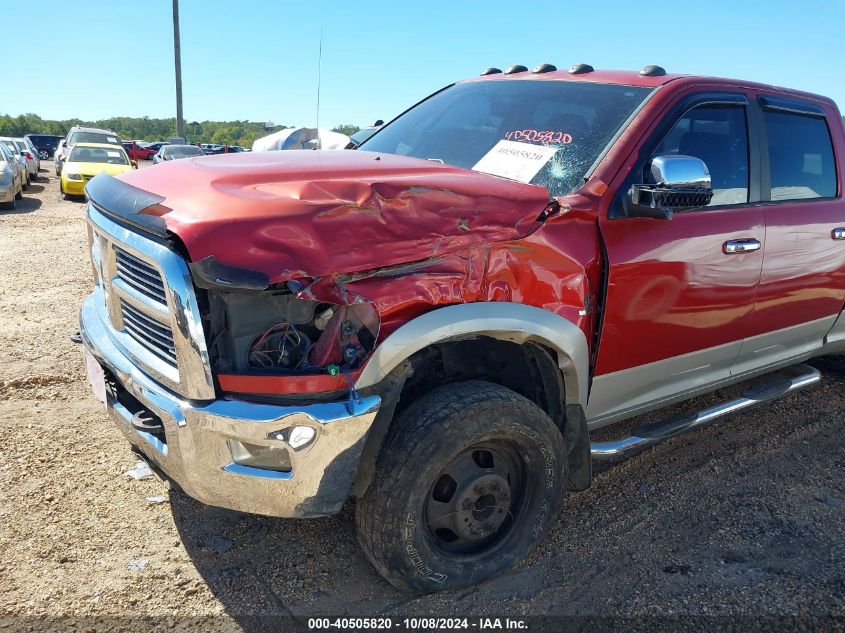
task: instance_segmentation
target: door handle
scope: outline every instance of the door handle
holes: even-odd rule
[[[732,240],[728,241],[723,244],[723,252],[726,254],[739,254],[753,252],[761,249],[761,242],[755,239],[745,239],[743,240]],[[845,231],[843,234],[843,239],[845,239]]]
[[[838,227],[833,229],[831,233],[831,238],[834,240],[845,240],[845,228]]]

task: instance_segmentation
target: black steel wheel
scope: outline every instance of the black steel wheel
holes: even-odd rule
[[[375,479],[358,502],[356,513],[359,541],[375,569],[396,587],[418,593],[466,587],[507,571],[533,549],[556,517],[561,504],[566,473],[564,444],[560,432],[547,414],[534,403],[503,386],[481,381],[468,381],[438,387],[409,406],[394,420],[378,459]]]
[[[506,443],[472,447],[459,454],[438,476],[426,500],[425,519],[433,544],[445,552],[464,555],[482,551],[494,545],[510,529],[520,511],[520,504],[525,492],[524,463],[516,450]]]

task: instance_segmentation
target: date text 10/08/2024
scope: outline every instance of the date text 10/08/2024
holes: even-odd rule
[[[363,629],[376,630],[424,630],[428,631],[451,630],[529,630],[528,621],[521,619],[488,617],[474,618],[451,618],[421,617],[405,618],[395,621],[391,618],[386,617],[366,618],[356,618],[309,618],[308,623],[308,630],[359,630]]]

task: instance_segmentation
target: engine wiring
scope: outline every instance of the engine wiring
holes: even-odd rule
[[[272,325],[263,332],[250,347],[249,362],[250,366],[268,369],[274,368],[295,369],[305,369],[309,368],[307,361],[308,353],[312,346],[310,339],[293,324],[289,322],[280,322]]]

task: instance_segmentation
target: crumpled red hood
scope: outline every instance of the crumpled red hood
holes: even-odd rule
[[[264,273],[272,284],[295,278],[358,272],[427,259],[477,243],[513,239],[526,235],[540,225],[536,220],[550,198],[544,187],[523,184],[431,161],[360,151],[327,150],[250,153],[184,159],[133,172],[120,177],[126,183],[165,198],[161,204],[170,210],[161,215],[167,229],[181,239],[194,262],[213,255],[219,263]]]

